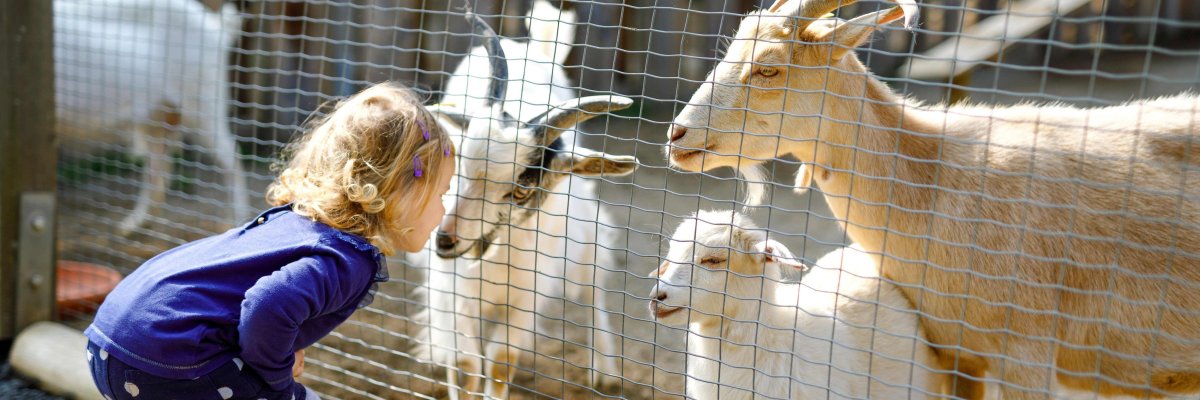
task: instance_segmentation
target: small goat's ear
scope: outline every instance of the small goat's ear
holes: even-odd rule
[[[754,249],[758,252],[761,253],[767,266],[779,268],[784,266],[788,266],[801,271],[805,271],[810,268],[794,256],[786,246],[774,240],[766,240],[757,244]]]
[[[559,172],[570,173],[583,176],[619,176],[628,175],[638,168],[638,162],[634,156],[614,155],[577,148],[575,152],[565,152],[559,153],[552,163],[552,169]]]
[[[881,10],[860,16],[851,20],[840,23],[833,29],[827,32],[823,37],[817,38],[818,42],[831,43],[835,46],[832,55],[834,60],[840,59],[850,53],[854,49],[864,44],[879,27],[900,19],[906,15],[903,7],[894,7],[889,9]]]

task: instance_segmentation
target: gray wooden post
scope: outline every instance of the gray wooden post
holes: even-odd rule
[[[54,209],[56,143],[53,131],[55,107],[54,100],[52,2],[43,0],[7,0],[0,3],[0,339],[12,338],[21,329],[35,321],[53,318],[55,298]]]

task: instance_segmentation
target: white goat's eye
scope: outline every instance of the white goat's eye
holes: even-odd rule
[[[758,75],[769,78],[778,75],[779,72],[777,68],[771,67],[760,67],[756,72]]]
[[[706,265],[716,265],[724,262],[725,260],[724,258],[713,256],[708,256],[710,257],[705,257],[700,260],[700,263]]]
[[[519,201],[523,200],[529,197],[533,189],[520,186],[516,186],[511,194],[512,199]]]

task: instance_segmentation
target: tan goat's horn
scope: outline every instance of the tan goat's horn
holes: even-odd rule
[[[800,0],[802,2],[794,15],[809,20],[800,22],[801,27],[806,26],[814,19],[820,18],[826,14],[844,6],[857,2],[857,0]],[[889,0],[899,5],[904,12],[904,25],[906,29],[914,29],[919,11],[915,0]],[[777,12],[788,0],[779,0],[773,4],[769,10],[771,12]]]
[[[768,10],[768,12],[774,13],[778,11],[780,7],[781,7],[789,1],[787,0],[777,0]]]

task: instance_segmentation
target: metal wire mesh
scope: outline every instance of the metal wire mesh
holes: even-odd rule
[[[656,323],[647,306],[668,248],[702,240],[668,241],[680,221],[701,209],[742,209],[748,181],[728,168],[696,173],[671,168],[663,155],[670,125],[730,46],[730,39],[747,12],[772,5],[765,1],[594,1],[555,2],[555,14],[529,17],[532,1],[475,2],[475,9],[503,38],[539,45],[525,24],[563,20],[562,9],[575,14],[572,37],[550,40],[569,45],[567,56],[510,55],[528,74],[513,80],[553,92],[545,96],[510,90],[522,102],[511,113],[531,116],[558,103],[558,95],[620,94],[635,99],[635,106],[580,124],[571,147],[637,157],[638,171],[623,177],[568,176],[550,193],[566,203],[560,210],[510,209],[510,214],[527,213],[533,221],[499,234],[487,263],[470,254],[448,262],[429,251],[397,257],[390,262],[392,281],[382,285],[375,301],[310,351],[304,383],[333,398],[441,398],[468,384],[469,378],[508,376],[512,398],[714,398],[714,393],[688,392],[684,376],[698,361],[695,347],[706,337],[688,335],[688,328]],[[60,258],[106,265],[126,274],[160,251],[233,227],[265,204],[261,199],[280,150],[322,106],[384,79],[408,83],[434,103],[453,97],[445,91],[457,67],[479,42],[458,1],[422,0],[305,1],[59,0],[55,3],[55,51],[60,147]],[[897,92],[927,102],[970,100],[978,113],[1025,101],[1096,106],[1177,93],[1200,85],[1200,6],[1184,1],[965,0],[921,3],[922,19],[914,31],[886,26],[856,53],[873,74]],[[746,209],[761,231],[809,262],[853,242],[845,229],[883,229],[890,237],[946,240],[931,233],[938,224],[991,223],[1030,237],[1050,233],[1082,241],[1095,240],[1162,255],[1195,259],[1186,242],[1155,248],[1130,237],[1090,238],[1068,226],[1042,231],[1023,216],[970,215],[909,209],[896,198],[840,194],[826,186],[829,174],[854,174],[864,182],[882,180],[938,189],[939,196],[1036,205],[1045,216],[1068,215],[1077,225],[1129,209],[1097,210],[1075,199],[1037,199],[1033,186],[1076,185],[1076,194],[1099,187],[1087,173],[1062,180],[1039,173],[1036,161],[1017,173],[955,163],[934,153],[927,162],[978,175],[980,182],[1016,174],[1030,178],[1029,188],[941,188],[937,177],[918,184],[881,170],[881,175],[781,154],[763,156],[768,203]],[[1085,293],[1105,308],[1169,309],[1193,318],[1196,311],[1153,294],[1132,296],[1117,283],[1147,277],[1111,264],[1090,265],[1060,254],[1045,254],[957,237],[939,244],[975,251],[975,257],[1033,260],[1105,272],[1114,284]],[[936,216],[928,232],[915,234],[837,217],[834,208],[853,202]],[[458,174],[466,179],[489,170],[487,187],[508,188],[528,165],[521,158],[464,158]],[[880,335],[890,334],[949,351],[971,352],[958,337],[950,342],[894,331],[880,321],[854,321],[835,312],[831,319]],[[938,265],[922,254],[885,252],[882,261],[945,271],[962,265]],[[876,285],[920,289],[905,293],[919,310],[936,289],[884,276]],[[503,335],[532,337],[516,359],[491,359]],[[1045,289],[1019,275],[966,274],[973,284],[1015,283],[1028,290]],[[1048,362],[1039,349],[1010,349],[994,358],[1017,365]],[[838,350],[868,349],[860,343],[838,342],[823,354],[799,357],[837,370]],[[814,169],[815,190],[793,195],[793,178],[802,166]],[[1003,133],[983,127],[981,135],[954,144],[967,147],[1004,143]],[[1106,361],[1097,360],[1066,373],[1095,385]],[[1114,335],[1145,333],[1107,320],[1105,310],[1090,327]],[[887,6],[863,1],[837,11],[846,20]],[[490,139],[482,149],[514,148],[511,155],[534,150],[526,144]],[[512,202],[474,193],[447,201],[478,201],[507,209]],[[864,159],[896,154],[863,146],[829,143],[834,148],[858,150]],[[1027,317],[1087,318],[1052,310],[1025,310],[1008,302]],[[993,393],[1008,385],[1001,368],[983,378]],[[1036,145],[1007,151],[1053,158],[1056,149]],[[1195,200],[1179,186],[1153,189],[1177,197],[1188,208]],[[1107,356],[1167,363],[1153,354],[1126,354],[1110,349]],[[963,303],[997,301],[993,294],[965,291]],[[725,373],[767,368],[707,357],[732,366]],[[89,318],[86,307],[63,317],[85,327]],[[1136,216],[1136,222],[1178,222],[1179,216]],[[1155,387],[1135,385],[1129,397],[1154,397]],[[979,320],[940,321],[966,333]],[[878,129],[867,122],[826,117],[822,121]],[[782,383],[834,387],[785,374]],[[1039,395],[1059,389],[1050,383],[1023,388]],[[766,325],[733,318],[740,328],[768,330]],[[783,329],[819,342],[822,337],[792,326]],[[1088,126],[1094,139],[1113,137],[1100,126]],[[859,305],[891,307],[876,298],[858,298]],[[598,368],[593,359],[616,359],[615,368]],[[889,382],[921,393],[929,390],[910,382]],[[1195,363],[1179,366],[1182,377],[1198,372]],[[561,70],[564,78],[533,75],[543,70]],[[1152,191],[1125,181],[1123,186],[1136,194]],[[786,270],[782,280],[795,283],[803,275]],[[552,237],[575,227],[588,235]],[[1175,290],[1190,290],[1198,283],[1177,281]],[[869,398],[871,393],[839,393],[846,398]],[[499,288],[508,298],[480,297]],[[567,224],[568,228],[548,228],[541,220]],[[472,85],[465,100],[482,100]],[[956,365],[932,365],[925,370],[943,371]],[[479,310],[508,304],[489,316]],[[1104,339],[1097,333],[1092,345],[1104,349]],[[1051,335],[1038,343],[1065,344]],[[522,233],[558,242],[549,246]],[[1135,156],[1128,163],[1160,162]],[[462,372],[450,383],[446,369]],[[727,244],[734,252],[755,250]],[[601,371],[600,385],[589,380]]]

